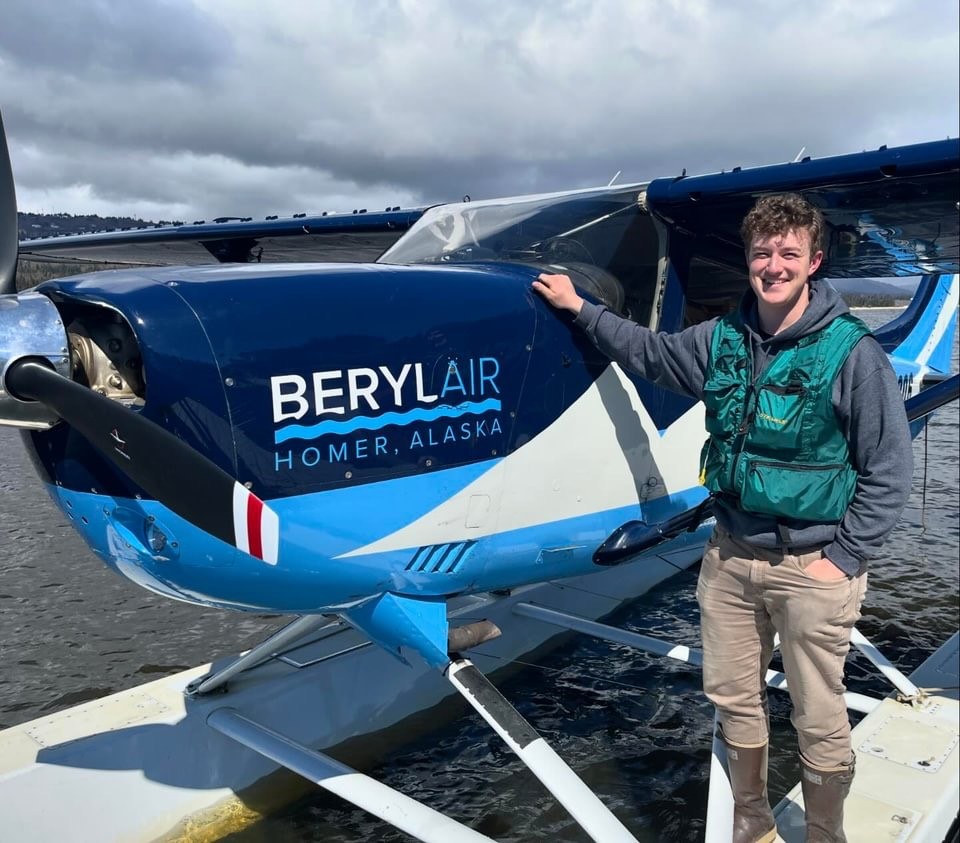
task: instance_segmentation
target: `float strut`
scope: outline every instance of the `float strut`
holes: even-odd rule
[[[503,739],[511,749],[567,810],[593,840],[599,843],[636,843],[636,840],[613,814],[483,674],[467,658],[454,658],[445,671],[447,678],[481,716]]]
[[[188,697],[206,694],[223,686],[234,676],[263,662],[290,646],[294,642],[320,628],[339,625],[339,620],[334,617],[322,615],[307,615],[298,618],[276,632],[249,651],[232,662],[222,669],[198,678],[186,686],[185,693]]]
[[[886,658],[855,626],[851,632],[851,642],[895,687],[905,701],[917,702],[923,698],[923,692]]]
[[[324,754],[310,749],[228,708],[219,708],[210,713],[206,722],[213,729],[313,782],[418,839],[427,843],[491,843],[491,839],[377,781],[346,766]]]

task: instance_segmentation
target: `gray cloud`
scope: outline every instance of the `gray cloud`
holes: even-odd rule
[[[81,211],[57,203],[84,202],[121,213],[137,207],[166,218],[374,207],[605,184],[619,169],[623,183],[681,171],[702,172],[792,159],[802,147],[815,156],[958,135],[958,11],[954,2],[815,0],[785,16],[780,3],[540,0],[450,3],[433,0],[283,3],[268,10],[254,0],[126,3],[103,0],[97,4],[33,3],[13,12],[19,23],[0,34],[0,96],[23,209]]]
[[[0,29],[0,53],[9,56],[21,67],[44,73],[52,71],[95,85],[99,80],[122,76],[132,79],[157,78],[187,79],[212,75],[231,55],[228,31],[212,16],[184,0],[139,0],[135,3],[92,0],[5,0],[3,25]]]

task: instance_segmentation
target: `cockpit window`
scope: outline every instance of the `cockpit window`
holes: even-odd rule
[[[438,206],[425,212],[412,229],[380,258],[380,262],[404,264],[462,262],[485,260],[533,261],[538,263],[556,257],[589,261],[598,265],[609,259],[614,246],[609,235],[609,226],[604,227],[607,237],[601,238],[592,230],[614,217],[636,213],[640,185],[624,188],[581,191]]]
[[[654,225],[638,205],[646,186],[631,185],[553,194],[445,205],[429,209],[404,237],[379,258],[379,262],[393,264],[425,264],[470,263],[492,261],[530,263],[547,271],[568,272],[577,285],[615,310],[647,323],[653,300],[659,249]]]

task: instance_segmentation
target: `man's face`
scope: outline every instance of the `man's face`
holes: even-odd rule
[[[810,236],[806,228],[770,236],[755,236],[747,253],[750,284],[758,299],[760,305],[786,312],[796,307],[804,310],[809,300],[807,281],[820,265],[823,255],[821,250],[811,255]]]

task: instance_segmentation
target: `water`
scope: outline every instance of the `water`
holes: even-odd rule
[[[17,432],[0,427],[0,665],[0,729],[149,681],[246,648],[282,622],[277,618],[206,609],[156,596],[108,570],[88,549],[48,497],[27,458]]]
[[[26,459],[16,433],[0,429],[0,726],[9,726],[248,647],[282,622],[277,618],[207,610],[158,598],[108,571],[84,546],[47,498]],[[620,646],[579,637],[502,685],[503,692],[641,840],[698,841],[703,835],[712,709],[701,696],[698,674],[686,667]],[[915,444],[914,493],[897,529],[874,564],[860,629],[900,668],[908,673],[957,629],[960,586],[958,504],[960,416],[956,403],[938,413]],[[502,841],[582,841],[588,839],[496,737],[467,711],[452,723],[384,758],[371,773],[386,783]],[[410,839],[342,801],[319,792],[280,815],[230,837],[237,843],[265,841],[398,841]],[[613,621],[632,629],[698,646],[695,571],[678,575],[624,611]],[[774,800],[791,788],[798,775],[787,696],[775,693],[771,699],[774,741],[770,788]],[[853,653],[847,665],[850,690],[883,695],[889,690],[865,659]],[[860,314],[875,326],[893,317],[894,311],[871,311]]]

